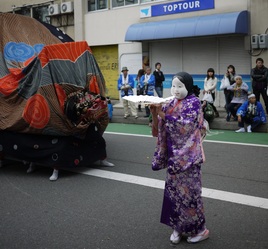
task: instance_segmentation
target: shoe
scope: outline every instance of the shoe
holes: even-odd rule
[[[54,173],[50,176],[49,180],[52,181],[56,181],[58,178],[58,170],[54,169],[53,172]]]
[[[145,115],[144,118],[148,118],[149,116],[150,115]]]
[[[215,118],[216,118],[220,117],[218,112],[215,112],[215,116],[214,114]]]
[[[139,117],[136,115],[135,118],[136,119]]]
[[[247,132],[250,133],[252,132],[251,127],[251,126],[250,124],[247,128]]]
[[[127,118],[127,117],[131,116],[129,114],[125,114],[124,117],[126,120]]]
[[[227,122],[229,122],[231,117],[231,115],[232,114],[228,113],[226,119]]]
[[[170,242],[173,244],[178,244],[180,242],[181,238],[177,231],[175,230],[174,230],[170,237]]]
[[[195,236],[188,237],[187,240],[188,243],[196,243],[200,242],[209,238],[209,231],[210,230],[206,229],[204,231],[200,233]]]
[[[235,131],[237,133],[241,133],[245,132],[245,128],[241,128]]]

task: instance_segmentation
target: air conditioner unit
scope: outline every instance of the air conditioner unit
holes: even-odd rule
[[[65,3],[61,3],[61,13],[70,13],[74,11],[74,7],[73,2],[63,2]]]
[[[53,5],[49,5],[48,8],[48,15],[50,16],[60,14],[60,9],[59,4],[51,4]]]

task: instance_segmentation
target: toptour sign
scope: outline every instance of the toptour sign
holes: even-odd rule
[[[142,18],[146,17],[150,17],[166,15],[182,13],[196,11],[204,10],[209,9],[213,9],[214,7],[214,0],[183,0],[181,1],[173,2],[150,6],[141,8],[140,11],[140,17]]]

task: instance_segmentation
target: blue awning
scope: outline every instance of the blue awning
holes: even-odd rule
[[[152,40],[167,39],[188,37],[205,36],[213,35],[234,34],[248,34],[248,11],[242,11],[240,12],[236,12],[194,17],[188,18],[182,18],[162,21],[141,23],[131,25],[128,29],[125,36],[125,41],[135,41]]]

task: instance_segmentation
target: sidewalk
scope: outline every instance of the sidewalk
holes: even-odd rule
[[[149,121],[148,118],[145,118],[145,112],[144,105],[142,105],[142,112],[138,112],[138,114],[139,118],[137,119],[131,116],[126,119],[124,117],[123,107],[121,103],[117,100],[112,100],[113,108],[113,117],[111,122],[114,123],[136,124],[148,125]],[[224,108],[217,108],[219,112],[220,117],[219,118],[215,118],[211,124],[210,122],[210,129],[217,130],[230,130],[234,131],[238,129],[238,126],[237,121],[233,121],[227,122],[226,119],[226,113]],[[261,132],[266,133],[268,132],[268,125],[266,124],[265,124],[258,128],[257,132]]]

